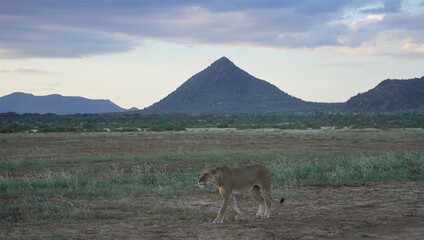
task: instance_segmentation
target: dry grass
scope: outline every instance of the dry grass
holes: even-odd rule
[[[103,226],[109,222],[120,223],[123,230],[138,223],[146,238],[166,237],[169,232],[165,230],[155,233],[156,226],[162,226],[162,222],[167,222],[181,233],[175,238],[207,238],[208,234],[212,236],[221,236],[206,226],[214,218],[219,200],[215,189],[211,187],[202,192],[194,188],[195,178],[201,169],[223,163],[234,166],[256,163],[266,164],[273,172],[273,184],[276,194],[283,195],[288,201],[286,207],[293,209],[314,219],[323,214],[324,208],[313,209],[317,204],[325,206],[325,201],[343,205],[358,187],[365,198],[355,197],[357,203],[380,209],[381,197],[393,202],[407,202],[408,210],[419,207],[417,215],[421,217],[422,206],[414,204],[422,196],[422,192],[413,190],[415,185],[421,186],[424,175],[424,130],[418,129],[394,130],[372,130],[271,130],[213,131],[142,133],[61,133],[39,134],[0,134],[0,192],[1,206],[0,223],[5,230],[0,230],[0,236],[31,237],[20,230],[34,226],[42,226],[40,232],[34,231],[32,236],[43,236],[53,238],[78,236],[84,238],[91,234],[80,235],[68,225],[87,230],[83,225],[77,225],[81,221]],[[236,238],[266,238],[278,236],[279,231],[274,232],[264,225],[266,232],[244,231],[241,225],[249,229],[251,221],[240,225],[232,225],[238,234],[225,236]],[[315,230],[324,236],[330,236],[364,227],[363,221],[358,219],[348,227],[327,227],[332,231],[322,232],[317,220]],[[388,181],[397,181],[396,186],[403,188],[405,183],[410,194],[393,188],[382,195],[367,188],[381,188],[380,182],[386,189]],[[241,196],[241,206],[254,214],[249,196]],[[200,223],[205,229],[201,234],[183,226]],[[57,231],[50,235],[45,232],[51,224],[60,226]],[[379,224],[385,221],[365,219],[372,224]],[[290,217],[300,217],[296,212],[288,211]],[[100,236],[109,236],[93,229]],[[129,229],[128,235],[120,236],[124,238],[132,236]],[[285,219],[281,214],[276,216],[280,220]],[[376,198],[375,203],[366,203]],[[311,202],[307,199],[314,199],[319,202]],[[347,221],[341,214],[341,221]],[[286,222],[288,229],[293,226]],[[276,219],[271,224],[279,224]]]

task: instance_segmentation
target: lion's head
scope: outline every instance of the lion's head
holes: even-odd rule
[[[197,185],[198,187],[203,188],[205,187],[207,183],[211,181],[213,176],[211,171],[210,170],[206,170],[201,172],[197,180],[198,180]]]
[[[217,167],[212,170],[205,170],[201,172],[198,178],[197,186],[201,188],[204,188],[208,182],[211,182],[216,184],[218,179],[217,178],[221,169],[220,167]]]

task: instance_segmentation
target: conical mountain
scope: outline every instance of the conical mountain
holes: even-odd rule
[[[266,81],[258,79],[254,77],[238,67],[226,57],[222,57],[202,71],[194,75],[174,91],[162,100],[143,110],[144,113],[158,113],[156,114],[171,113],[202,114],[235,114],[280,113],[297,111],[312,110],[327,106],[327,104],[319,104],[306,102],[291,96]]]

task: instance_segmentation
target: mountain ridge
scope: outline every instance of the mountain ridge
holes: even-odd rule
[[[420,78],[408,79],[387,79],[381,82],[375,87],[363,93],[360,93],[355,96],[350,98],[345,104],[345,109],[356,112],[412,112],[410,111],[424,112],[424,76]]]
[[[335,113],[339,112],[352,113],[391,113],[414,112],[424,113],[424,77],[411,79],[387,79],[381,82],[374,88],[363,93],[359,93],[343,103],[326,103],[308,102],[290,95],[267,81],[254,77],[244,70],[238,67],[226,57],[222,57],[188,79],[175,90],[159,101],[141,110],[133,108],[128,110],[120,107],[109,100],[102,99],[98,100],[93,100],[81,97],[67,97],[57,94],[53,94],[45,96],[35,96],[31,94],[17,92],[0,98],[0,113],[8,112],[23,113],[53,113],[61,115],[80,113],[97,113],[136,112],[144,114],[169,114],[173,113],[192,114],[216,114],[220,115],[259,114],[314,113]]]
[[[41,113],[39,114],[52,113],[62,115],[75,114],[79,113],[83,114],[88,113],[110,113],[127,111],[109,100],[101,99],[96,99],[96,100],[75,96],[63,96],[59,94],[53,94],[42,96],[36,96],[32,94],[20,92],[15,92],[0,98],[0,113],[13,112],[20,114],[25,113]]]

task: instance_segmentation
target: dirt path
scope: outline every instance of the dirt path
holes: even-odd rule
[[[14,225],[0,230],[0,239],[37,239],[41,238],[62,239],[321,239],[421,239],[424,233],[424,182],[390,182],[386,183],[370,183],[365,185],[351,186],[332,186],[300,187],[274,190],[274,196],[285,196],[286,202],[281,206],[275,206],[271,219],[254,219],[255,210],[249,195],[243,194],[239,196],[239,206],[248,219],[238,222],[233,220],[234,214],[231,209],[227,214],[223,225],[216,225],[211,223],[219,207],[219,198],[218,193],[198,190],[191,196],[180,197],[176,199],[151,196],[132,198],[115,199],[116,204],[123,204],[128,207],[121,211],[138,211],[134,217],[119,219],[77,220],[59,221],[55,223],[31,225]],[[100,199],[97,201],[110,201],[110,199]]]

